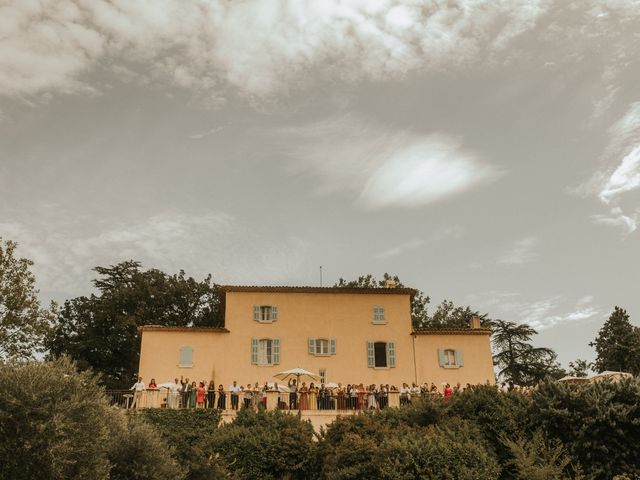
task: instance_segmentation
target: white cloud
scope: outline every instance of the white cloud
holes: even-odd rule
[[[334,78],[350,81],[361,79],[376,80],[402,76],[412,71],[482,63],[483,58],[501,50],[516,37],[534,27],[537,21],[549,8],[544,0],[497,0],[490,3],[468,0],[451,3],[389,0],[374,1],[354,0],[325,0],[318,2],[255,0],[232,2],[226,0],[185,2],[177,0],[150,2],[139,0],[25,0],[2,5],[0,12],[0,94],[18,96],[50,91],[69,92],[88,87],[86,74],[101,68],[120,68],[130,65],[146,65],[155,81],[166,79],[185,88],[217,90],[228,84],[245,94],[262,96],[288,90],[310,80],[309,72],[316,69]]]
[[[566,299],[560,295],[529,302],[523,300],[517,301],[510,301],[509,297],[499,297],[494,294],[485,298],[500,300],[487,304],[485,299],[483,304],[490,305],[497,311],[493,314],[499,317],[504,317],[522,323],[526,323],[539,331],[563,324],[587,320],[599,314],[600,310],[591,304],[593,299],[590,295],[578,299],[573,306],[566,306]],[[511,295],[514,299],[518,299],[522,295]]]
[[[603,225],[622,228],[627,234],[633,233],[637,228],[637,214],[631,216],[625,215],[620,207],[613,207],[608,214],[598,214],[592,215],[592,219],[595,223]]]
[[[288,159],[290,175],[311,176],[318,180],[314,192],[323,195],[343,191],[351,194],[355,205],[365,210],[393,207],[414,207],[429,204],[492,182],[504,175],[504,171],[480,160],[477,155],[463,148],[457,138],[444,134],[421,135],[403,130],[394,130],[364,121],[353,115],[344,115],[308,125],[265,132],[270,138],[276,138],[281,143],[282,155]]]
[[[140,260],[145,268],[155,267],[170,273],[183,269],[190,275],[200,278],[211,272],[218,283],[275,283],[289,280],[308,260],[306,255],[307,247],[305,242],[295,237],[284,237],[281,242],[261,242],[258,232],[246,227],[234,217],[223,212],[200,213],[164,212],[136,222],[87,225],[84,219],[78,221],[66,220],[26,224],[15,222],[0,223],[0,231],[5,238],[18,241],[20,254],[35,261],[33,269],[39,285],[57,298],[86,294],[90,288],[90,280],[96,274],[90,270],[97,265],[107,265],[130,259]]]
[[[534,250],[538,242],[537,238],[533,237],[527,237],[516,241],[511,249],[500,257],[498,259],[498,263],[500,264],[509,266],[520,265],[532,262],[537,259],[540,255]]]
[[[424,239],[414,239],[409,241],[401,243],[393,247],[383,251],[375,255],[374,254],[375,258],[382,259],[393,257],[397,256],[407,251],[413,250],[418,248],[424,244]]]

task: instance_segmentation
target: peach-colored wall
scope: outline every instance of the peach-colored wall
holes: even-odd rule
[[[416,335],[416,359],[418,378],[418,382],[434,382],[439,388],[444,382],[453,385],[460,382],[463,386],[467,383],[474,384],[489,382],[491,384],[495,384],[495,374],[493,368],[490,346],[490,336],[486,334],[446,334],[441,334]],[[459,368],[446,368],[440,367],[438,357],[438,349],[462,350],[464,365]]]
[[[140,372],[146,383],[152,376],[159,382],[166,382],[182,375],[199,381],[213,379],[227,387],[234,379],[240,383],[273,381],[273,374],[283,370],[298,367],[315,372],[325,368],[328,381],[347,383],[386,383],[399,385],[403,382],[424,381],[456,381],[475,383],[493,379],[488,336],[468,335],[417,336],[415,361],[410,315],[410,296],[402,294],[374,294],[275,292],[232,292],[226,292],[225,326],[230,333],[194,331],[143,331],[140,364]],[[255,338],[280,338],[280,364],[271,366],[251,365],[251,339]],[[375,368],[367,367],[367,341],[394,341],[396,350],[396,368]],[[439,368],[436,350],[441,345],[448,348],[464,348],[465,366],[455,371]],[[307,340],[309,338],[336,338],[336,355],[314,356],[309,354]],[[260,323],[253,320],[253,305],[277,305],[279,318],[274,323]],[[179,348],[186,345],[194,349],[194,366],[190,368],[178,368]],[[372,324],[374,306],[384,307],[386,324]]]

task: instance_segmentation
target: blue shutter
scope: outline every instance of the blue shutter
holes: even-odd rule
[[[254,305],[254,321],[260,321],[261,319],[261,310],[259,305]]]
[[[395,368],[396,365],[395,346],[394,342],[387,342],[386,346],[387,352],[387,361],[388,367],[393,368]]]
[[[272,363],[275,364],[279,364],[280,362],[280,340],[279,338],[275,338],[274,340],[273,338],[272,349]]]
[[[278,315],[277,306],[273,305],[272,307],[271,305],[271,319],[269,320],[275,321],[278,319]]]
[[[331,339],[330,340],[329,348],[329,352],[331,355],[335,355],[336,353],[336,340],[337,339],[333,338]]]
[[[258,339],[256,338],[252,338],[251,349],[251,363],[253,364],[257,364],[258,362]]]
[[[444,367],[446,365],[446,361],[445,352],[443,349],[438,349],[437,352],[438,356],[439,364],[440,367]]]
[[[193,350],[190,346],[185,346],[180,348],[179,355],[179,365],[184,367],[193,365]]]
[[[461,349],[457,350],[455,350],[455,364],[458,366],[462,366],[464,365],[463,350]]]
[[[367,357],[368,367],[371,368],[375,367],[375,355],[374,342],[368,341],[367,344]]]
[[[314,355],[315,355],[315,339],[313,338],[308,338],[308,353]]]

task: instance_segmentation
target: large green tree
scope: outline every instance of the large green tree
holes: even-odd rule
[[[66,300],[60,309],[54,331],[48,343],[51,355],[55,357],[65,353],[75,360],[81,368],[92,368],[103,375],[106,385],[113,388],[129,387],[137,371],[139,359],[139,326],[151,324],[169,326],[220,326],[222,322],[219,293],[209,276],[201,282],[185,276],[184,270],[172,276],[156,269],[142,270],[140,262],[126,261],[111,267],[95,267],[98,277],[93,282],[99,293]]]
[[[630,372],[636,375],[640,373],[640,329],[632,325],[626,310],[616,306],[608,319],[600,330],[596,339],[590,345],[595,347],[597,356],[593,367],[598,373],[608,370]]]
[[[547,376],[557,377],[565,374],[556,360],[557,356],[552,349],[543,347],[534,347],[531,343],[531,337],[537,334],[536,330],[526,324],[518,324],[509,321],[497,320],[493,322],[492,339],[495,353],[493,357],[494,363],[499,369],[499,375],[504,381],[519,385],[533,385],[539,382]]]
[[[10,240],[4,240],[0,236],[0,359],[9,357],[26,358],[32,357],[43,350],[43,340],[49,329],[49,322],[51,318],[49,311],[40,308],[38,296],[38,291],[35,287],[35,278],[31,270],[33,262],[26,258],[19,258],[16,254],[17,243]]]

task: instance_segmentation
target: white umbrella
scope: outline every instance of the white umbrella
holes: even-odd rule
[[[285,393],[288,392],[290,392],[290,389],[285,385],[278,384],[278,390]],[[273,390],[275,386],[275,384],[274,382],[270,382],[266,385],[268,385],[269,389]]]
[[[300,383],[300,379],[319,380],[319,376],[313,373],[301,368],[295,368],[281,372],[275,374],[274,377],[284,381],[295,378],[298,385]]]
[[[175,386],[175,382],[165,382],[167,383],[162,383],[157,385],[158,388],[171,388],[174,384]],[[179,383],[178,386],[180,387]]]
[[[325,383],[325,387],[328,388],[337,388],[338,386],[338,384],[334,382],[328,382],[330,383]]]

